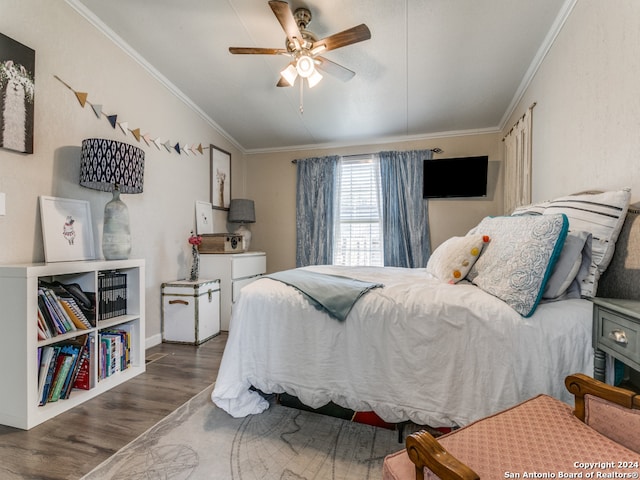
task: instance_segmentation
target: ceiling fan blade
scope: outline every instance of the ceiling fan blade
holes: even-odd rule
[[[324,51],[332,50],[352,44],[367,40],[371,38],[371,33],[368,27],[364,23],[317,41],[312,44],[312,50],[323,45],[325,46]]]
[[[265,48],[249,47],[229,47],[230,53],[235,54],[262,54],[271,55],[286,54],[288,53],[286,49]]]
[[[291,87],[292,85],[287,82],[284,78],[280,77],[279,80],[276,85],[278,87]]]
[[[316,68],[320,70],[334,76],[339,79],[346,82],[355,76],[355,72],[323,57],[315,57],[316,63],[317,61]]]
[[[296,21],[287,2],[278,0],[270,0],[269,4],[272,10],[286,34],[288,39],[293,42],[293,38],[297,38],[299,42],[303,40],[303,38]]]

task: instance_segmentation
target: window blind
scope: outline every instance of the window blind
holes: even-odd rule
[[[353,158],[342,158],[339,163],[337,189],[338,196],[334,245],[334,265],[358,265],[383,266],[382,212],[379,159],[375,156]]]

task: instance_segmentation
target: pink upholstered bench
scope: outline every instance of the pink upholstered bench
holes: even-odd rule
[[[640,397],[633,392],[605,385],[583,375],[571,375],[565,382],[570,391],[576,395],[575,416],[571,407],[549,396],[541,395],[492,416],[482,419],[435,440],[425,431],[408,436],[406,449],[386,457],[383,467],[383,480],[401,480],[429,478],[455,479],[552,478],[625,478],[605,476],[615,474],[640,475],[640,409]]]

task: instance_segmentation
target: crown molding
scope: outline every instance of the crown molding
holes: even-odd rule
[[[499,127],[500,131],[504,130],[507,122],[514,112],[534,78],[536,74],[566,22],[578,0],[566,0],[562,6],[555,20],[537,52],[522,80],[511,102],[505,112],[500,122]]]
[[[251,155],[312,150],[334,149],[357,147],[369,147],[373,145],[379,145],[397,143],[404,143],[417,141],[434,140],[453,137],[479,135],[502,133],[500,127],[491,127],[489,128],[452,131],[423,134],[382,137],[378,137],[374,139],[362,139],[354,141],[319,143],[281,147],[257,149],[249,149],[245,150],[245,155]]]
[[[134,49],[78,0],[64,0],[70,6],[98,30],[102,33],[140,65],[154,78],[166,88],[170,92],[196,113],[217,132],[239,150],[244,153],[245,149],[229,134],[208,115],[175,85],[148,62]]]

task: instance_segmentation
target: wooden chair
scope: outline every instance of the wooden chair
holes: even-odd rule
[[[566,404],[546,395],[541,395],[492,416],[484,418],[436,439],[424,430],[410,435],[406,438],[406,449],[386,457],[383,466],[383,480],[429,479],[458,480],[513,478],[526,478],[524,474],[551,473],[560,478],[560,472],[566,473],[566,478],[589,478],[586,474],[613,473],[640,474],[640,396],[631,391],[607,385],[582,374],[575,374],[566,378],[565,385],[575,397],[575,410]]]

